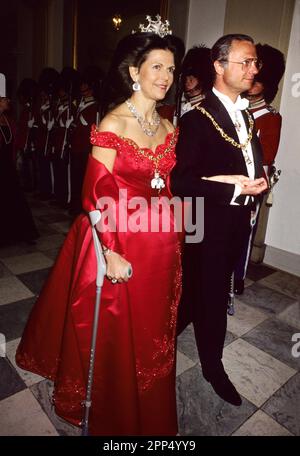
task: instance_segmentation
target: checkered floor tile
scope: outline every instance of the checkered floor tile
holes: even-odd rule
[[[236,311],[234,316],[228,316],[228,327],[223,360],[230,377],[243,397],[242,407],[234,407],[221,400],[203,378],[194,338],[193,328],[189,326],[178,338],[177,355],[177,396],[180,436],[227,436],[232,435],[245,436],[285,436],[300,435],[300,348],[298,356],[292,349],[296,342],[292,340],[293,334],[300,334],[300,278],[264,265],[250,265],[244,294],[238,297],[235,303]],[[50,381],[17,368],[14,359],[15,351],[30,311],[55,259],[71,221],[66,211],[56,208],[48,202],[41,202],[28,195],[35,219],[41,236],[35,245],[19,244],[0,248],[0,425],[0,436],[33,436],[78,435],[81,431],[55,415],[51,401],[53,385]]]

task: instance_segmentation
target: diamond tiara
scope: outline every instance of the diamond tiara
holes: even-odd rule
[[[171,35],[172,31],[169,27],[169,21],[167,20],[163,22],[160,15],[156,15],[156,21],[151,19],[151,16],[147,15],[146,20],[148,21],[148,25],[146,26],[143,24],[139,24],[139,26],[140,32],[147,33],[154,33],[158,35],[163,38],[167,35]],[[133,29],[132,33],[137,33]]]

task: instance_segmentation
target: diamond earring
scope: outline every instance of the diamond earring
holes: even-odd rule
[[[133,92],[134,91],[140,91],[141,89],[140,83],[137,81],[135,81],[132,85]]]

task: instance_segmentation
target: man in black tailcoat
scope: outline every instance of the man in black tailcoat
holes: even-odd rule
[[[186,243],[183,258],[183,294],[179,309],[178,322],[178,332],[182,331],[189,322],[193,322],[200,361],[204,377],[209,381],[217,394],[225,400],[235,405],[241,405],[241,398],[225,372],[222,362],[222,355],[226,331],[227,308],[230,277],[246,237],[249,235],[251,210],[254,206],[256,198],[268,188],[264,178],[261,149],[253,127],[253,119],[247,110],[248,100],[240,98],[240,94],[250,88],[261,65],[257,58],[256,51],[252,38],[246,35],[225,35],[217,41],[211,50],[211,54],[215,75],[214,88],[208,92],[204,101],[181,118],[179,138],[177,146],[177,162],[171,174],[171,185],[173,194],[182,197],[204,197],[204,237],[201,243]]]

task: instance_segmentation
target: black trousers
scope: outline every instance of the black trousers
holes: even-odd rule
[[[250,230],[250,208],[238,206],[206,206],[204,214],[204,240],[198,244],[185,244],[183,259],[183,292],[178,312],[178,334],[190,323],[193,322],[197,346],[203,373],[208,379],[220,367],[227,325],[227,309],[230,277]]]

